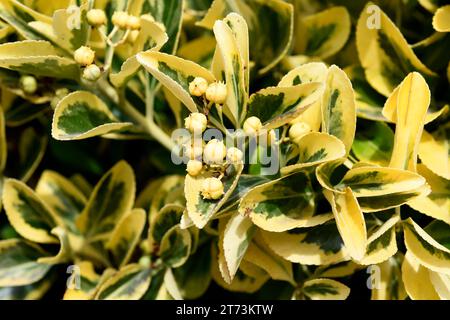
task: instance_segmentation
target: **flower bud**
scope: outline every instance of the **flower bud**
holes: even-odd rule
[[[112,17],[112,23],[117,27],[121,29],[125,29],[127,28],[128,20],[129,15],[126,12],[122,11],[115,11]]]
[[[189,130],[190,132],[199,134],[203,132],[206,129],[207,125],[207,119],[205,115],[201,113],[195,112],[190,114],[186,119],[185,117],[185,128]]]
[[[100,78],[102,72],[98,66],[94,64],[92,64],[88,66],[83,70],[83,78],[90,81],[95,81]]]
[[[217,82],[210,84],[206,90],[206,99],[210,101],[219,104],[223,104],[226,100],[227,94],[227,90],[226,85],[222,82]]]
[[[35,77],[33,76],[27,75],[23,75],[25,76],[21,76],[20,81],[19,79],[20,86],[25,93],[28,94],[32,94],[36,92],[38,85]]]
[[[151,260],[150,256],[142,256],[139,260],[138,262],[141,267],[145,268],[149,268],[151,265]]]
[[[207,80],[201,77],[195,77],[189,84],[189,91],[191,95],[196,96],[202,96],[206,91],[208,87],[208,83]]]
[[[202,157],[203,149],[203,143],[195,142],[192,144],[187,144],[183,146],[183,156],[187,157],[190,159],[199,159]]]
[[[305,122],[301,122],[293,124],[289,130],[289,136],[291,140],[295,143],[297,143],[301,137],[310,132],[311,132],[311,129],[309,125]]]
[[[204,162],[208,164],[222,164],[227,152],[226,148],[223,142],[216,139],[211,139],[206,145],[204,149],[203,156]]]
[[[129,15],[127,19],[127,28],[128,28],[132,30],[137,30],[141,27],[140,18],[135,16]]]
[[[202,186],[202,192],[201,190],[202,196],[206,199],[219,199],[224,193],[224,188],[223,184],[220,180],[220,179],[213,177],[211,177],[204,180]]]
[[[261,128],[262,128],[262,124],[259,118],[254,116],[252,116],[245,120],[243,127],[244,132],[249,135],[256,135]]]
[[[243,152],[237,148],[233,147],[227,150],[227,160],[232,163],[238,163],[242,161],[243,157]]]
[[[107,20],[106,16],[104,11],[100,9],[92,9],[88,11],[86,16],[89,24],[95,27],[98,27],[104,24],[106,24]]]
[[[197,176],[201,171],[203,166],[201,161],[197,160],[189,160],[187,164],[186,170],[190,176]]]
[[[85,66],[92,64],[94,61],[95,56],[95,52],[93,50],[86,46],[81,46],[81,47],[77,49],[74,53],[74,60],[78,63]]]

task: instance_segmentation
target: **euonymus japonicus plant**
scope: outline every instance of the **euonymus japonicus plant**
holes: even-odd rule
[[[4,220],[0,244],[0,297],[8,299],[36,299],[52,293],[68,299],[195,299],[207,294],[241,293],[242,297],[289,299],[345,299],[363,288],[372,299],[448,299],[450,295],[450,178],[448,113],[450,65],[449,6],[435,1],[359,1],[259,0],[170,1],[163,0],[60,1],[6,0],[0,3],[1,160]],[[133,152],[133,168],[123,160],[94,179],[51,164],[54,156],[46,152],[46,128],[53,139],[64,141],[70,147],[97,139],[125,142],[145,151],[148,140],[155,140],[170,152],[162,162],[176,161],[188,173],[162,176],[164,170],[137,184],[145,172],[137,163],[149,163],[146,157]]]

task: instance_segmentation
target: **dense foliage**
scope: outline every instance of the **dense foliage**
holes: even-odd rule
[[[450,127],[448,107],[450,100],[450,5],[444,0],[345,1],[329,0],[0,0],[0,292],[0,299],[186,299],[232,297],[262,299],[450,299]]]

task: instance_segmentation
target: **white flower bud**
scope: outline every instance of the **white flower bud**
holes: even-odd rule
[[[95,52],[90,48],[86,46],[81,46],[81,47],[77,49],[74,53],[74,60],[78,63],[84,66],[91,65],[94,61],[95,56]]]
[[[205,163],[210,164],[222,164],[227,152],[226,148],[223,142],[216,139],[211,139],[206,145],[204,149],[203,155],[203,159]]]
[[[28,94],[32,94],[36,92],[38,85],[35,77],[33,76],[27,75],[23,75],[25,76],[21,76],[20,81],[19,79],[20,86],[25,93]]]
[[[189,91],[191,95],[196,96],[202,96],[206,91],[208,87],[208,83],[207,80],[201,77],[195,77],[189,84]]]
[[[107,20],[106,15],[104,11],[100,9],[92,9],[88,11],[86,16],[89,24],[95,27],[98,27],[104,24],[106,24]]]
[[[222,82],[217,82],[210,84],[206,90],[206,99],[212,102],[219,104],[223,104],[226,100],[227,94],[227,90],[226,85]]]
[[[190,176],[197,176],[201,171],[203,166],[201,161],[197,160],[189,160],[187,164],[186,170]]]
[[[185,117],[185,128],[189,130],[190,132],[199,134],[203,132],[206,129],[207,125],[207,119],[205,115],[201,113],[195,112],[190,114],[186,119]]]
[[[309,125],[305,122],[298,122],[300,123],[296,123],[290,127],[289,132],[289,136],[291,140],[295,143],[297,143],[301,137],[310,132],[311,132],[311,129]]]
[[[202,192],[201,190],[202,196],[206,199],[219,199],[224,193],[224,188],[223,184],[220,180],[220,179],[213,177],[204,180],[202,186]]]
[[[183,146],[183,156],[187,157],[190,159],[201,159],[203,152],[203,140],[201,143],[197,142],[195,142],[192,144],[187,144]]]
[[[239,163],[242,161],[243,157],[243,152],[237,148],[233,147],[227,150],[227,159],[232,163]]]
[[[142,256],[139,260],[138,262],[141,267],[145,268],[149,268],[151,264],[151,258],[148,256]]]
[[[90,81],[95,81],[100,78],[100,77],[102,73],[100,69],[97,65],[93,64],[92,64],[88,66],[83,70],[83,78]]]
[[[117,27],[121,29],[125,29],[127,28],[128,20],[129,15],[126,12],[122,11],[115,11],[112,17],[112,23]]]
[[[252,116],[245,120],[243,127],[244,132],[249,135],[256,135],[261,128],[262,128],[262,124],[259,118],[254,116]]]
[[[135,16],[129,15],[127,19],[127,28],[128,28],[132,30],[137,30],[141,27],[140,18]]]

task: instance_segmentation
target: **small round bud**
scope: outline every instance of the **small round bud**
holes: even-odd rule
[[[191,95],[196,96],[202,96],[206,92],[208,87],[208,83],[207,80],[201,77],[195,77],[189,84],[189,91]]]
[[[227,152],[226,148],[223,142],[216,139],[211,139],[206,145],[204,149],[203,156],[204,162],[208,164],[222,164]]]
[[[220,180],[220,179],[213,177],[204,180],[202,186],[202,192],[201,190],[202,196],[206,199],[219,199],[224,193],[224,188],[223,184]]]
[[[227,90],[226,85],[222,82],[217,82],[210,84],[206,90],[206,99],[210,101],[219,104],[223,104],[226,100],[227,94]]]
[[[203,132],[206,129],[207,125],[207,119],[205,115],[201,113],[195,112],[190,114],[186,119],[185,117],[185,128],[189,130],[190,132],[199,134]]]
[[[305,122],[298,122],[300,123],[296,123],[290,127],[289,132],[289,136],[291,140],[295,143],[297,143],[301,137],[310,132],[311,132],[311,129],[309,125]]]
[[[27,75],[23,75],[25,76],[21,76],[20,81],[19,79],[20,86],[25,93],[28,94],[32,94],[36,92],[38,85],[35,77],[33,76]]]
[[[249,135],[256,135],[261,128],[262,128],[262,124],[259,118],[255,116],[252,116],[245,120],[243,127],[244,132]]]
[[[100,9],[92,9],[88,11],[86,16],[89,24],[95,27],[98,27],[104,24],[106,24],[107,20],[106,15],[104,11]]]
[[[203,145],[204,143],[195,142],[192,144],[187,144],[183,146],[183,156],[188,157],[188,159],[201,159],[203,152]]]
[[[127,28],[128,20],[129,15],[126,12],[122,11],[115,11],[112,17],[112,23],[117,27],[121,29],[125,29]]]
[[[242,161],[243,157],[243,152],[237,148],[233,147],[227,150],[227,160],[231,162],[232,163],[238,163]]]
[[[144,267],[145,268],[149,268],[151,264],[151,260],[150,256],[142,256],[139,260],[138,262],[140,266]]]
[[[140,18],[135,16],[129,15],[127,19],[127,28],[128,28],[132,30],[137,30],[141,27]]]
[[[84,66],[91,65],[94,61],[95,56],[95,52],[90,48],[86,46],[81,46],[81,47],[77,49],[74,53],[74,60],[78,63]]]
[[[100,78],[100,77],[102,73],[100,69],[97,65],[93,64],[92,64],[88,66],[83,70],[83,78],[90,81],[95,81]]]
[[[201,171],[203,166],[201,161],[195,160],[189,160],[187,164],[186,170],[190,176],[197,176]]]

